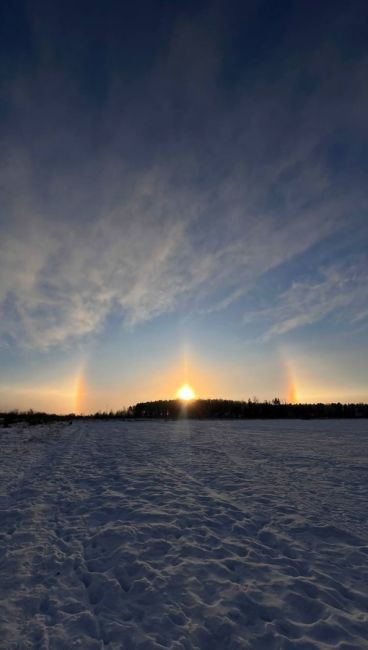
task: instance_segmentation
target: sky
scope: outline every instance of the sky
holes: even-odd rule
[[[0,407],[81,413],[122,408],[139,401],[173,398],[182,384],[188,383],[199,397],[281,399],[289,401],[368,401],[368,4],[364,1],[197,1],[142,0],[138,2],[5,0],[0,9]]]

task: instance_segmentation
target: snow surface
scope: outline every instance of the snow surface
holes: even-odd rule
[[[189,422],[117,422],[80,421],[71,426],[59,425],[44,427],[0,429],[0,648],[10,649],[42,648],[216,650],[259,649],[368,648],[368,570],[367,479],[368,425],[367,421]]]

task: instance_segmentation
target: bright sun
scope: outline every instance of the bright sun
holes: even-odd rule
[[[182,400],[187,401],[191,400],[195,398],[195,394],[191,387],[187,385],[184,385],[179,389],[177,394],[178,398]]]

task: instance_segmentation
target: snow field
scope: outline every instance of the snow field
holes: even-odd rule
[[[368,648],[368,531],[367,518],[368,486],[368,425],[367,421],[189,422],[102,422],[85,420],[69,426],[0,429],[0,647],[9,650],[33,648],[50,649],[231,650],[336,648],[346,650]]]

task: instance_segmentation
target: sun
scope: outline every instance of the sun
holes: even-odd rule
[[[184,385],[178,390],[177,395],[177,397],[183,401],[187,401],[191,400],[195,398],[195,394],[191,387],[188,385]]]

